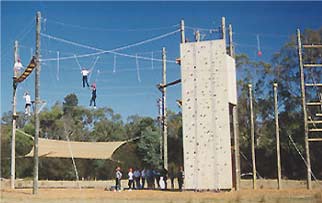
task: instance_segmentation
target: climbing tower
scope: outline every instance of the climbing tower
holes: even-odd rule
[[[183,140],[184,154],[185,186],[185,190],[214,190],[231,189],[233,186],[233,174],[231,146],[231,136],[233,129],[231,129],[232,117],[230,107],[237,104],[235,62],[234,58],[227,54],[226,47],[226,41],[224,36],[220,39],[205,41],[200,41],[196,36],[196,42],[191,42],[181,43],[180,48],[182,91]]]

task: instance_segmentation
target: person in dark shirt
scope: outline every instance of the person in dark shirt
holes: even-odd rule
[[[93,102],[94,106],[94,110],[96,107],[96,84],[95,83],[91,85],[92,92],[92,96],[90,101],[90,105],[91,107]]]
[[[180,166],[179,171],[177,175],[178,183],[179,187],[179,191],[182,191],[182,187],[184,182],[184,173],[183,168],[184,167]]]

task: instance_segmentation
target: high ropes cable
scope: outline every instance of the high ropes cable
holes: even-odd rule
[[[162,59],[152,59],[148,57],[139,56],[127,54],[116,52],[117,51],[124,50],[130,48],[148,43],[157,40],[167,37],[181,31],[178,28],[177,30],[157,36],[149,39],[138,42],[124,46],[110,50],[105,50],[82,44],[68,40],[52,36],[47,34],[41,33],[40,35],[47,38],[62,42],[76,46],[93,50],[98,51],[98,52],[86,54],[78,55],[75,57],[79,58],[92,56],[99,55],[107,53],[111,53],[117,55],[133,58],[136,58],[146,60],[152,60],[162,62]],[[42,59],[40,60],[41,62],[48,61],[55,61],[58,59],[56,58],[50,58],[46,59]],[[62,57],[58,60],[63,60],[74,59],[75,55],[74,56]],[[167,60],[167,62],[172,63],[176,63],[176,61],[174,60]]]

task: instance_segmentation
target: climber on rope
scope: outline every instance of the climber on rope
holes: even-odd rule
[[[31,106],[31,98],[28,91],[27,90],[24,94],[23,98],[25,99],[25,115],[31,116],[31,110],[30,112]]]
[[[14,64],[14,67],[15,77],[18,77],[20,74],[20,72],[23,67],[22,63],[21,62],[19,58]]]
[[[93,102],[94,106],[94,109],[96,109],[96,83],[93,83],[91,86],[92,92],[92,96],[90,101],[90,105],[91,107]]]
[[[88,78],[89,73],[90,75],[90,70],[85,69],[87,68],[82,68],[81,73],[83,77],[82,79],[83,85],[83,89],[85,86],[85,82],[88,88],[89,87]]]

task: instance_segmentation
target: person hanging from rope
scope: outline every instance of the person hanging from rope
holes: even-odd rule
[[[31,111],[30,113],[31,105],[31,98],[28,91],[27,90],[24,94],[23,98],[25,99],[25,114],[29,116],[31,116]]]
[[[85,69],[87,68],[82,68],[81,73],[83,77],[82,79],[83,85],[83,89],[85,86],[85,82],[88,88],[89,87],[88,78],[89,73],[90,75],[90,70]]]
[[[96,109],[96,85],[94,82],[91,86],[92,92],[92,96],[90,101],[90,105],[91,107],[93,102],[94,106],[94,109]]]

